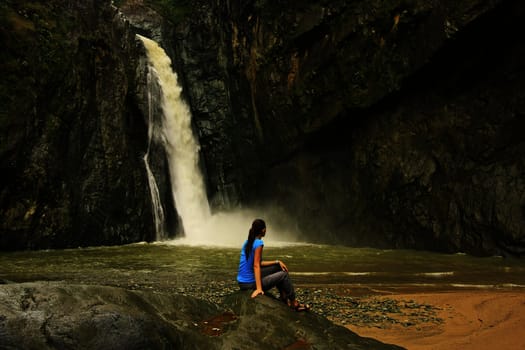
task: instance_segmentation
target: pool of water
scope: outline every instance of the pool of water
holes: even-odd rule
[[[0,280],[19,282],[40,280],[121,286],[126,288],[149,289],[191,293],[191,291],[210,292],[236,287],[235,278],[240,248],[201,246],[191,246],[169,243],[146,244],[146,243],[121,246],[39,251],[8,252],[0,253]],[[354,287],[381,287],[385,288],[420,287],[441,289],[454,288],[495,288],[502,289],[525,288],[525,260],[496,257],[479,258],[461,254],[443,254],[406,250],[385,250],[326,245],[302,244],[269,244],[264,249],[264,259],[270,260],[281,259],[287,264],[295,284],[303,287],[323,285]]]

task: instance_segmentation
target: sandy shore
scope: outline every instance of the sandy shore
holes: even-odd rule
[[[516,291],[469,291],[425,292],[376,296],[375,299],[394,299],[403,305],[403,301],[414,302],[421,304],[431,305],[437,316],[443,322],[421,322],[403,326],[403,319],[400,323],[369,326],[346,325],[348,328],[362,336],[374,338],[386,343],[391,343],[405,347],[410,350],[437,350],[474,349],[478,350],[507,349],[525,349],[525,290]],[[404,313],[396,317],[406,317],[411,313]]]

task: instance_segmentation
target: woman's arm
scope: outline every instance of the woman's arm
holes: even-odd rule
[[[261,262],[261,266],[269,266],[277,264],[279,264],[282,270],[284,271],[288,271],[287,266],[282,261],[278,260],[273,261],[273,260],[271,261],[263,261]]]
[[[260,294],[264,294],[264,291],[262,289],[261,268],[261,262],[262,252],[263,246],[261,246],[255,249],[254,258],[254,271],[256,286],[256,290],[253,291],[251,297],[254,298]]]

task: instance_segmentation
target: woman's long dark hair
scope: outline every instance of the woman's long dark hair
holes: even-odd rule
[[[247,243],[245,247],[245,251],[246,259],[249,259],[255,238],[259,235],[262,234],[262,230],[266,228],[266,226],[265,222],[261,219],[255,219],[252,224],[252,226],[249,231],[248,239]]]

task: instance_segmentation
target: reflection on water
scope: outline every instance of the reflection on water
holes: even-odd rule
[[[157,290],[178,291],[190,288],[236,287],[235,278],[240,248],[208,247],[199,247],[158,243],[152,244],[143,243],[116,247],[104,247],[79,249],[0,253],[0,279],[17,282],[40,280],[62,280],[74,283],[92,283],[122,286],[130,288],[151,288]],[[459,254],[451,255],[403,250],[384,250],[323,245],[297,244],[293,245],[269,244],[264,251],[264,259],[281,259],[287,263],[294,281],[298,286],[319,285],[345,285],[350,287],[375,286],[424,286],[434,288],[525,288],[525,261],[498,257],[480,258]]]

